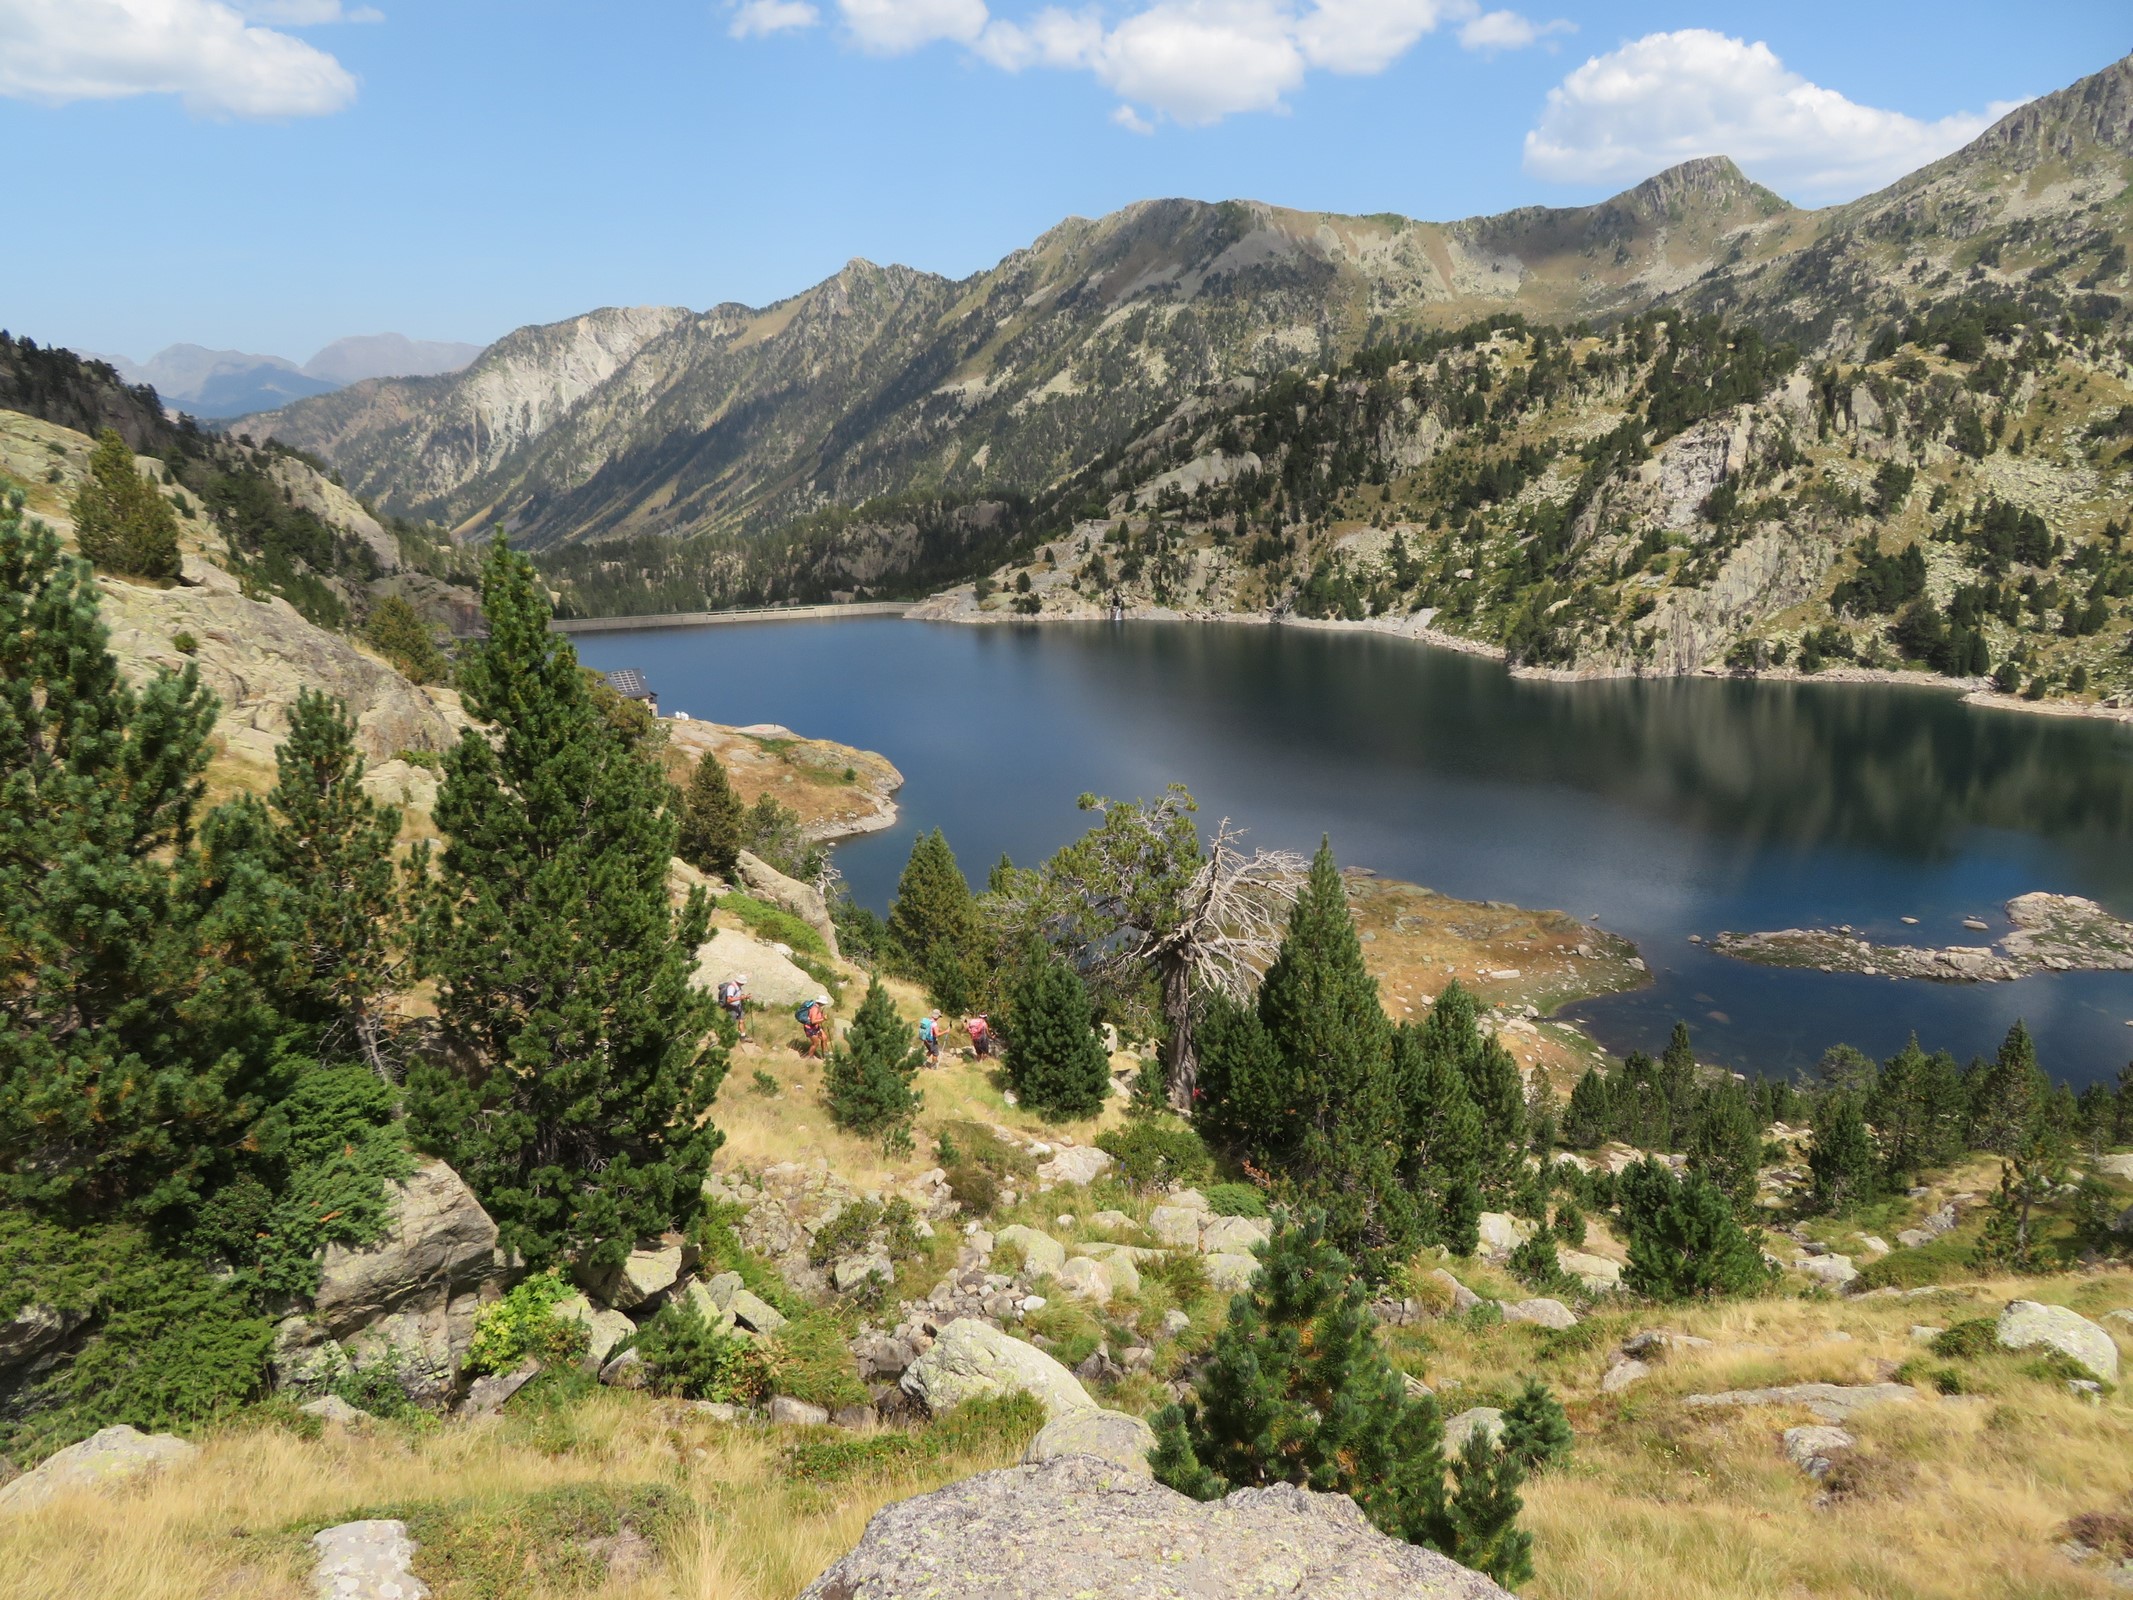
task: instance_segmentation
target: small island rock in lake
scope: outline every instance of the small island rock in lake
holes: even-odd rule
[[[1994,946],[1923,947],[1875,945],[1843,929],[1793,929],[1756,933],[1721,933],[1710,942],[1715,952],[1764,965],[1949,982],[2010,981],[2044,971],[2133,970],[2133,924],[2114,917],[2095,902],[2078,896],[2033,892],[2009,900],[2006,910],[2013,929]]]

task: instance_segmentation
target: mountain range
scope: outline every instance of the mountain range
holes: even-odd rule
[[[449,373],[464,367],[482,352],[482,346],[467,343],[414,340],[397,333],[345,337],[328,344],[303,365],[278,356],[210,349],[194,344],[173,344],[141,364],[117,355],[100,355],[129,383],[151,385],[165,403],[204,419],[225,419],[332,392],[348,384],[379,377]]]
[[[508,334],[457,373],[366,380],[244,420],[242,428],[318,454],[382,507],[468,531],[498,521],[536,548],[634,534],[752,533],[887,494],[1035,493],[1127,444],[1164,409],[1233,381],[1340,362],[1365,346],[1508,311],[1555,324],[1602,323],[1661,305],[1721,313],[1817,353],[1859,355],[1883,323],[1952,293],[2039,299],[2113,322],[2124,317],[2123,266],[2133,154],[2133,57],[2014,112],[1963,149],[1862,200],[1821,210],[1800,210],[1717,156],[1684,163],[1596,206],[1523,209],[1450,223],[1298,211],[1247,201],[1152,200],[1095,220],[1069,219],[990,269],[961,280],[856,259],[826,281],[772,306],[610,308]]]

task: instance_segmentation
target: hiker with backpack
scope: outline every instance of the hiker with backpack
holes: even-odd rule
[[[803,1003],[795,1012],[796,1019],[801,1023],[807,1042],[804,1055],[811,1058],[825,1057],[829,1031],[827,1016],[829,997],[823,994]]]
[[[981,1014],[975,1014],[966,1018],[964,1026],[970,1038],[975,1059],[982,1060],[989,1058],[991,1051],[991,1041],[988,1018]]]
[[[749,1039],[744,1020],[744,1010],[749,979],[745,973],[736,973],[718,986],[716,993],[717,1002],[735,1026],[738,1038],[745,1043]]]
[[[940,1059],[940,1034],[939,1023],[941,1014],[937,1010],[921,1016],[918,1026],[919,1035],[925,1054],[927,1067],[938,1066]]]

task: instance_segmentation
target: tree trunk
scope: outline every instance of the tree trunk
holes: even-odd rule
[[[1191,963],[1181,953],[1166,953],[1161,962],[1159,974],[1162,1007],[1167,1033],[1164,1049],[1164,1063],[1168,1096],[1173,1109],[1183,1116],[1192,1116],[1197,1082],[1197,1056],[1195,1039]]]

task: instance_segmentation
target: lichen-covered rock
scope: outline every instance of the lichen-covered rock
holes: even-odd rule
[[[900,1386],[938,1415],[971,1398],[1026,1391],[1040,1401],[1051,1418],[1094,1407],[1094,1403],[1073,1375],[1050,1355],[979,1320],[964,1318],[943,1327],[935,1344],[912,1364],[900,1378]]]
[[[358,1248],[330,1244],[323,1254],[315,1317],[356,1367],[391,1364],[414,1399],[438,1400],[449,1394],[470,1344],[474,1320],[481,1304],[498,1290],[506,1270],[496,1227],[459,1175],[441,1161],[426,1161],[391,1191],[388,1231],[374,1243]]]
[[[1085,1256],[1076,1256],[1065,1261],[1056,1274],[1059,1285],[1069,1295],[1101,1304],[1109,1302],[1116,1290],[1110,1264]]]
[[[411,1570],[416,1547],[403,1521],[373,1520],[340,1525],[317,1533],[311,1542],[318,1557],[311,1588],[316,1600],[425,1600],[432,1592]]]
[[[1073,1412],[1048,1422],[1025,1448],[1022,1464],[1035,1464],[1070,1455],[1090,1456],[1141,1475],[1150,1475],[1148,1456],[1156,1441],[1149,1423],[1136,1415],[1105,1409]]]
[[[2004,1308],[1996,1326],[1997,1343],[2010,1351],[2045,1347],[2067,1356],[2103,1382],[2117,1383],[2120,1356],[2111,1335],[2070,1308],[2017,1299]]]
[[[1233,1293],[1248,1289],[1261,1264],[1255,1256],[1224,1253],[1205,1255],[1202,1260],[1210,1285],[1219,1291]]]
[[[25,1365],[59,1346],[86,1318],[86,1313],[62,1310],[47,1304],[34,1302],[21,1308],[12,1318],[0,1323],[0,1372]]]
[[[1479,1432],[1492,1444],[1500,1441],[1503,1429],[1503,1412],[1500,1408],[1483,1406],[1471,1408],[1452,1417],[1444,1426],[1444,1445],[1447,1455],[1456,1457],[1464,1448],[1469,1435]]]
[[[787,1325],[786,1317],[750,1291],[742,1289],[734,1291],[728,1302],[727,1309],[738,1323],[754,1332],[767,1335],[775,1333]]]
[[[157,1472],[193,1457],[197,1452],[193,1445],[170,1434],[144,1434],[125,1424],[107,1428],[50,1456],[37,1467],[0,1487],[0,1514],[38,1509],[63,1493],[103,1489]]]
[[[1003,1246],[1013,1247],[1021,1253],[1026,1276],[1057,1275],[1066,1262],[1066,1250],[1055,1238],[1039,1230],[1018,1224],[1001,1228],[995,1235],[996,1249]]]
[[[1558,1262],[1562,1269],[1577,1279],[1588,1293],[1610,1293],[1620,1290],[1623,1270],[1622,1264],[1609,1258],[1582,1251],[1565,1249],[1558,1252]]]
[[[1483,1212],[1478,1218],[1477,1229],[1479,1253],[1486,1258],[1506,1257],[1520,1245],[1530,1240],[1536,1230],[1533,1222],[1507,1214]]]
[[[1555,1330],[1569,1329],[1578,1325],[1578,1319],[1570,1309],[1552,1298],[1533,1298],[1522,1301],[1504,1303],[1503,1310],[1506,1320],[1531,1324]]]
[[[1271,1223],[1265,1218],[1211,1217],[1201,1229],[1200,1248],[1207,1253],[1250,1254],[1256,1246],[1266,1243],[1271,1235]]]
[[[679,1243],[652,1249],[633,1250],[618,1268],[597,1285],[600,1297],[616,1310],[627,1311],[652,1303],[678,1281],[684,1269],[684,1249]]]
[[[774,1394],[768,1403],[768,1417],[772,1424],[790,1426],[824,1426],[830,1422],[830,1413],[826,1408],[788,1396]]]
[[[1112,1165],[1113,1159],[1108,1152],[1093,1146],[1073,1146],[1059,1150],[1038,1166],[1037,1175],[1040,1185],[1052,1186],[1065,1185],[1085,1186],[1094,1182]]]
[[[1783,1436],[1783,1447],[1788,1460],[1802,1471],[1815,1478],[1821,1478],[1828,1473],[1837,1455],[1855,1448],[1856,1439],[1843,1428],[1831,1425],[1805,1425],[1787,1429]]]
[[[803,1600],[879,1600],[923,1596],[930,1600],[1270,1600],[1274,1597],[1355,1600],[1502,1600],[1505,1591],[1440,1554],[1380,1534],[1345,1495],[1318,1495],[1290,1485],[1241,1491],[1204,1505],[1129,1471],[1087,1456],[1071,1455],[974,1477],[888,1507],[874,1517],[859,1544],[804,1591]]]
[[[1158,1205],[1150,1212],[1149,1231],[1163,1245],[1178,1249],[1193,1250],[1198,1248],[1203,1213],[1174,1205]]]

